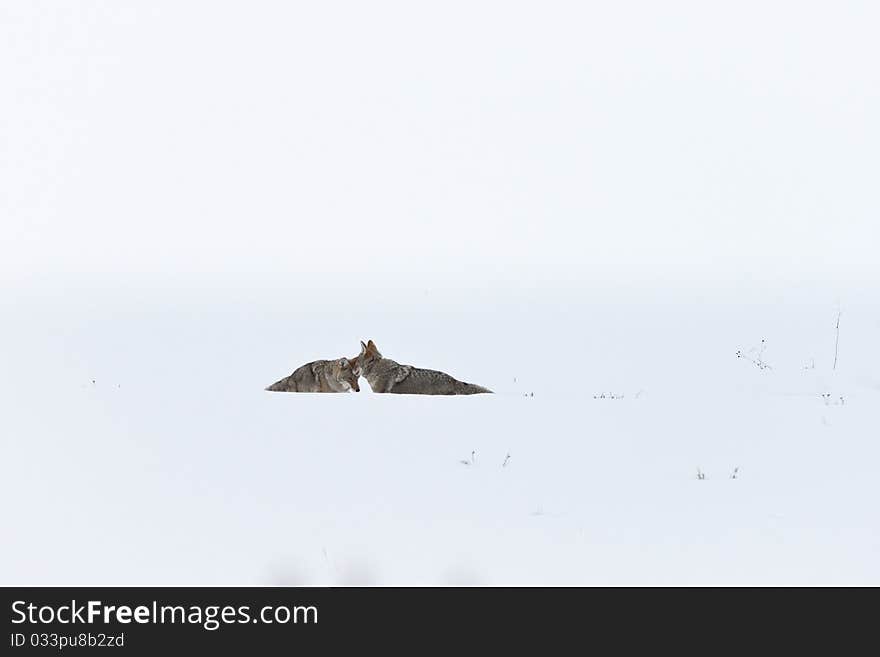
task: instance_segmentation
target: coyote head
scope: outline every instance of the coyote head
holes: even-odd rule
[[[360,367],[355,365],[347,358],[343,357],[333,362],[333,373],[334,377],[341,385],[349,390],[360,391],[358,382],[358,378],[360,373]]]
[[[361,356],[359,355],[348,359],[353,373],[357,377],[361,376],[362,370]]]
[[[372,340],[369,340],[366,344],[361,340],[361,351],[357,358],[359,371],[364,372],[368,371],[373,364],[383,358],[381,354]]]

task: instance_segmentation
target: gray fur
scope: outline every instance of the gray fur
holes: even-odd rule
[[[359,386],[357,380],[357,370],[347,358],[332,360],[318,360],[304,365],[298,368],[290,375],[268,386],[265,390],[269,391],[292,392],[318,392],[337,393],[348,392],[352,389],[359,392]]]
[[[357,358],[357,366],[362,374],[367,380],[373,392],[382,393],[440,395],[464,395],[493,392],[484,387],[460,381],[443,372],[400,364],[393,360],[383,357],[371,340],[368,345],[362,344],[362,352]]]

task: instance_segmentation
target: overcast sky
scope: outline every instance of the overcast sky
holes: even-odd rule
[[[651,281],[662,277],[879,280],[880,206],[880,6],[871,2],[250,2],[44,2],[7,0],[0,5],[0,276],[11,281],[34,274],[290,274],[419,272],[451,278],[487,268],[621,276]]]

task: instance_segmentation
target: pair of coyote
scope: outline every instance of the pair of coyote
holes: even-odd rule
[[[384,393],[440,395],[461,395],[493,392],[483,387],[460,381],[443,372],[403,365],[382,356],[373,341],[366,343],[361,342],[361,353],[353,358],[341,358],[334,360],[318,360],[301,366],[290,375],[267,387],[267,391],[294,392],[337,392],[360,391],[358,380],[361,375],[366,378],[373,392]]]

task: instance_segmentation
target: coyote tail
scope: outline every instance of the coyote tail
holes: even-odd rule
[[[285,377],[278,381],[265,388],[266,391],[278,391],[285,392],[289,390],[290,375],[289,377]]]
[[[479,385],[468,383],[463,383],[459,386],[456,394],[475,394],[486,393],[495,394],[491,390]]]

